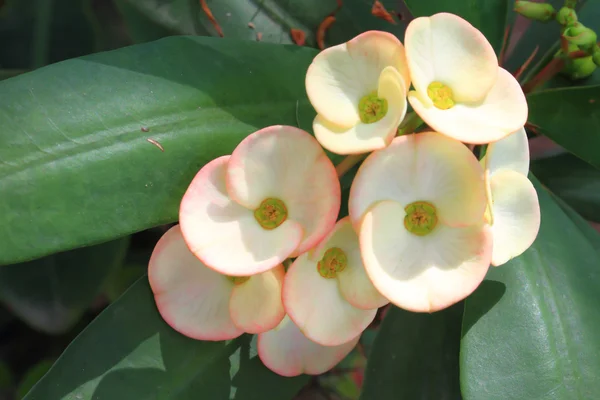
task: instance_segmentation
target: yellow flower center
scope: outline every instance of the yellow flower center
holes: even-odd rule
[[[345,253],[341,248],[334,247],[327,250],[324,255],[322,259],[317,264],[317,270],[321,276],[328,279],[335,278],[337,274],[345,269],[347,265],[347,257]]]
[[[271,230],[281,225],[287,218],[288,213],[285,204],[282,200],[274,198],[268,198],[263,200],[259,206],[254,212],[254,216],[260,226],[267,230]]]
[[[377,91],[373,91],[360,99],[358,108],[360,118],[363,123],[368,124],[376,122],[382,119],[387,114],[388,108],[388,104],[386,99],[380,98],[377,95]]]
[[[228,280],[232,282],[233,284],[237,286],[242,284],[248,281],[251,277],[249,276],[226,276]]]
[[[452,108],[455,104],[453,97],[453,93],[451,88],[439,82],[433,82],[429,84],[427,89],[427,93],[429,97],[433,102],[434,106],[442,110],[446,110]]]
[[[423,201],[418,201],[412,203],[405,207],[406,215],[404,219],[404,227],[410,232],[418,236],[424,236],[432,232],[436,226],[438,221],[436,213],[436,208],[430,203]]]

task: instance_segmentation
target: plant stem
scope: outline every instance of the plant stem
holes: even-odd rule
[[[354,166],[368,156],[369,153],[364,153],[362,154],[357,154],[348,156],[339,163],[336,167],[337,174],[339,178],[340,178]]]

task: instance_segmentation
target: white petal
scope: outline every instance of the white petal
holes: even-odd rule
[[[347,43],[331,47],[318,54],[309,68],[306,77],[306,88],[308,96],[313,106],[323,118],[342,128],[349,128],[359,123],[358,105],[361,98],[378,88],[378,80],[383,68],[390,66],[396,68],[403,78],[406,91],[410,85],[410,81],[403,46],[397,38],[389,33],[376,31],[370,31],[359,35]]]
[[[166,322],[177,331],[191,338],[202,340],[228,340],[239,336],[244,332],[234,325],[229,313],[229,300],[234,285],[225,277],[205,266],[189,251],[182,237],[179,225],[176,225],[166,232],[156,245],[149,262],[148,277],[156,302],[159,312]]]
[[[377,289],[395,305],[408,310],[418,312],[431,312],[443,309],[463,299],[475,290],[486,274],[490,263],[492,247],[492,239],[489,227],[481,225],[475,225],[463,228],[450,228],[440,223],[428,236],[417,236],[410,233],[403,227],[404,210],[402,206],[392,201],[384,201],[376,205],[366,213],[359,234],[361,249],[367,272]]]
[[[389,144],[396,134],[398,126],[404,118],[407,108],[406,92],[402,77],[394,67],[387,67],[382,72],[379,83],[378,97],[386,99],[388,103],[388,111],[384,118],[374,123],[367,124],[360,122],[349,128],[338,126],[325,120],[321,115],[317,115],[313,123],[313,130],[318,141],[325,149],[338,154],[359,154],[383,148]]]
[[[529,169],[529,147],[527,135],[523,127],[500,140],[489,144],[487,148],[485,159],[486,161],[486,167],[492,175],[499,169],[509,169],[517,172],[523,175],[527,176]]]
[[[526,176],[511,170],[498,170],[491,178],[492,211],[493,219],[492,231],[493,237],[492,265],[499,266],[520,255],[531,246],[537,236],[540,225],[540,210],[537,193],[533,185]]]
[[[435,81],[443,83],[452,89],[455,100],[461,102],[472,102],[481,101],[496,81],[496,70],[498,66],[498,61],[492,47],[483,34],[462,18],[448,13],[439,13],[429,17],[419,17],[409,23],[405,35],[406,55],[414,87],[425,100],[427,105],[432,105],[426,93],[429,84]]]
[[[274,230],[264,230],[255,219],[252,211],[237,204],[228,197],[225,185],[225,172],[229,156],[224,156],[214,160],[201,169],[191,183],[181,202],[179,218],[182,232],[186,242],[191,251],[208,266],[223,274],[237,276],[248,276],[266,271],[278,265],[290,255],[300,245],[303,235],[303,228],[296,222],[288,220]]]
[[[288,270],[284,281],[283,294],[283,301],[286,312],[303,333],[314,342],[327,346],[336,346],[350,341],[361,333],[373,320],[376,314],[377,309],[367,310],[358,309],[345,300],[338,288],[338,281],[332,278],[328,279],[321,276],[317,269],[318,259],[309,259],[309,253],[305,253],[297,258]]]
[[[279,266],[261,274],[251,276],[249,280],[234,287],[230,301],[229,306],[231,317],[236,326],[248,333],[255,334],[265,332],[276,327],[281,321],[285,314],[281,298],[283,280],[285,272],[283,265]]]
[[[436,108],[426,96],[414,91],[409,92],[408,97],[410,104],[420,117],[431,127],[437,131],[455,139],[466,143],[481,144],[497,141],[524,126],[527,119],[528,111],[526,99],[519,84],[511,74],[502,68],[497,68],[498,77],[495,84],[480,103],[459,103],[450,109],[444,110]]]
[[[349,354],[356,345],[360,337],[356,337],[351,341],[339,346],[322,346],[307,339],[287,315],[276,329],[258,335],[258,354],[263,363],[270,369],[280,375],[290,377],[302,374],[319,375],[331,369]]]

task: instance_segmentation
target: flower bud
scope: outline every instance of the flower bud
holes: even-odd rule
[[[552,5],[547,3],[539,3],[528,1],[521,1],[519,0],[515,2],[514,11],[522,15],[527,18],[534,20],[545,22],[550,21],[556,15],[556,11]]]
[[[592,58],[592,56],[589,56],[576,59],[570,59],[566,60],[565,67],[562,72],[566,75],[573,80],[577,80],[587,78],[593,74],[597,67]]]
[[[562,25],[566,26],[570,26],[576,23],[577,23],[578,20],[576,12],[571,8],[566,7],[562,7],[558,12],[556,16],[557,21]]]
[[[600,46],[599,48],[596,44],[594,51],[593,52],[592,58],[595,64],[599,66],[600,66]]]
[[[596,33],[592,30],[586,27],[582,23],[577,23],[565,29],[563,35],[569,43],[574,44],[578,46],[583,50],[591,50],[596,43],[597,37]]]

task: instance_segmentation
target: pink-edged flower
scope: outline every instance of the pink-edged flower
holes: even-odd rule
[[[162,317],[172,328],[186,336],[196,339],[216,341],[233,339],[244,333],[261,333],[274,328],[281,322],[285,314],[281,299],[281,292],[285,269],[280,265],[268,271],[248,277],[233,277],[222,275],[207,267],[190,252],[182,236],[180,226],[176,225],[164,234],[156,245],[149,263],[148,276],[158,309]]]
[[[335,168],[315,139],[305,131],[289,126],[271,126],[251,134],[240,143],[231,156],[219,157],[203,167],[192,181],[183,198],[180,209],[180,225],[185,240],[192,253],[211,268],[223,274],[234,276],[248,276],[263,272],[278,265],[288,257],[294,257],[310,249],[324,237],[334,225],[340,206],[340,187]]]
[[[481,162],[485,168],[485,176],[488,202],[487,217],[492,230],[493,240],[492,265],[499,266],[520,255],[532,245],[538,233],[541,220],[539,203],[537,193],[532,183],[527,177],[529,169],[529,149],[526,131],[522,128],[501,140],[488,145],[486,155]]]
[[[398,137],[386,148],[370,155],[361,166],[352,185],[349,202],[350,217],[359,234],[360,249],[367,273],[376,288],[395,305],[411,311],[430,312],[445,308],[465,298],[479,285],[489,268],[492,249],[491,229],[484,222],[486,201],[483,171],[477,159],[462,143],[435,132],[425,132],[417,134]]]
[[[319,375],[331,369],[350,353],[359,341],[360,335],[348,342],[338,346],[322,346],[306,338],[300,330],[289,317],[285,316],[281,323],[274,329],[258,335],[258,354],[264,365],[279,375],[290,377],[302,374]]]
[[[509,72],[498,66],[498,61],[493,49],[483,34],[462,18],[448,13],[440,13],[429,17],[419,17],[410,22],[407,28],[405,37],[406,55],[414,90],[408,94],[409,102],[420,117],[434,130],[461,141],[469,143],[489,143],[500,139],[515,131],[526,123],[528,110],[526,100],[519,83]]]
[[[282,296],[286,312],[308,339],[325,346],[336,346],[350,341],[357,337],[374,319],[378,308],[388,303],[388,300],[379,294],[367,276],[361,257],[357,235],[348,216],[338,222],[331,232],[312,250],[299,256],[289,268],[285,277]]]
[[[403,46],[393,34],[377,31],[368,31],[357,36],[348,42],[328,48],[317,55],[308,70],[306,77],[306,88],[309,99],[318,114],[313,123],[313,129],[316,137],[324,148],[339,154],[354,154],[367,152],[385,147],[391,142],[401,121],[405,115],[407,107],[406,95],[410,82]]]

